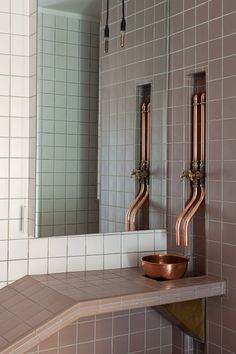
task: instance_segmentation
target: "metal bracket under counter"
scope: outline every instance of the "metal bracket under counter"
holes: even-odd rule
[[[226,294],[226,281],[210,276],[187,277],[176,280],[165,281],[161,282],[144,277],[141,268],[129,268],[99,271],[78,272],[33,276],[27,276],[2,289],[0,293],[1,314],[0,319],[0,353],[5,354],[23,354],[58,331],[69,325],[81,317],[138,308],[164,305],[222,295]],[[5,322],[1,327],[1,321]]]

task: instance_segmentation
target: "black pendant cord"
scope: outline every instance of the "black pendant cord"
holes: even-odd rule
[[[122,16],[120,32],[120,46],[122,49],[125,45],[125,36],[126,28],[125,11],[125,0],[122,0]]]
[[[106,20],[106,26],[108,26],[109,22],[109,0],[107,0],[107,7]]]
[[[107,53],[109,52],[109,0],[107,0],[107,8],[106,23],[104,31],[104,52]]]

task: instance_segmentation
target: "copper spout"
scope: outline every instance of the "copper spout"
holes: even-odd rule
[[[126,214],[125,231],[130,231],[130,221],[132,212],[134,208],[138,202],[139,200],[143,195],[145,190],[145,186],[144,183],[142,183],[138,194],[134,201],[128,210]]]
[[[192,197],[190,201],[184,209],[177,220],[176,225],[176,245],[179,246],[180,246],[180,226],[183,219],[193,205],[197,197],[198,190],[197,185],[194,189]]]
[[[136,220],[138,212],[143,205],[147,199],[149,195],[149,185],[145,185],[146,189],[145,193],[143,197],[138,203],[136,207],[134,209],[131,223],[130,230],[131,231],[135,231],[136,229]]]
[[[184,222],[183,228],[184,230],[184,246],[187,247],[188,247],[188,227],[191,220],[199,208],[203,201],[205,197],[205,188],[203,187],[201,187],[201,193],[200,197],[198,201],[194,207],[190,212],[185,221]]]

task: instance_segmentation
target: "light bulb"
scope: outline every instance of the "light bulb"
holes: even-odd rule
[[[104,35],[104,52],[107,53],[109,52],[109,26],[107,25],[105,26]]]
[[[110,38],[106,37],[104,39],[104,52],[107,53],[109,52],[109,39]]]

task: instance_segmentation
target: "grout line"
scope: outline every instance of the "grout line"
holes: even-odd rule
[[[7,278],[6,280],[8,285],[9,277],[9,261],[10,259],[9,251],[10,242],[9,244],[10,234],[10,196],[11,192],[10,183],[11,171],[10,164],[11,158],[10,160],[11,154],[11,60],[9,60],[9,150],[8,171],[8,227],[7,256]],[[9,8],[9,54],[9,58],[11,58],[11,3],[10,1]]]

